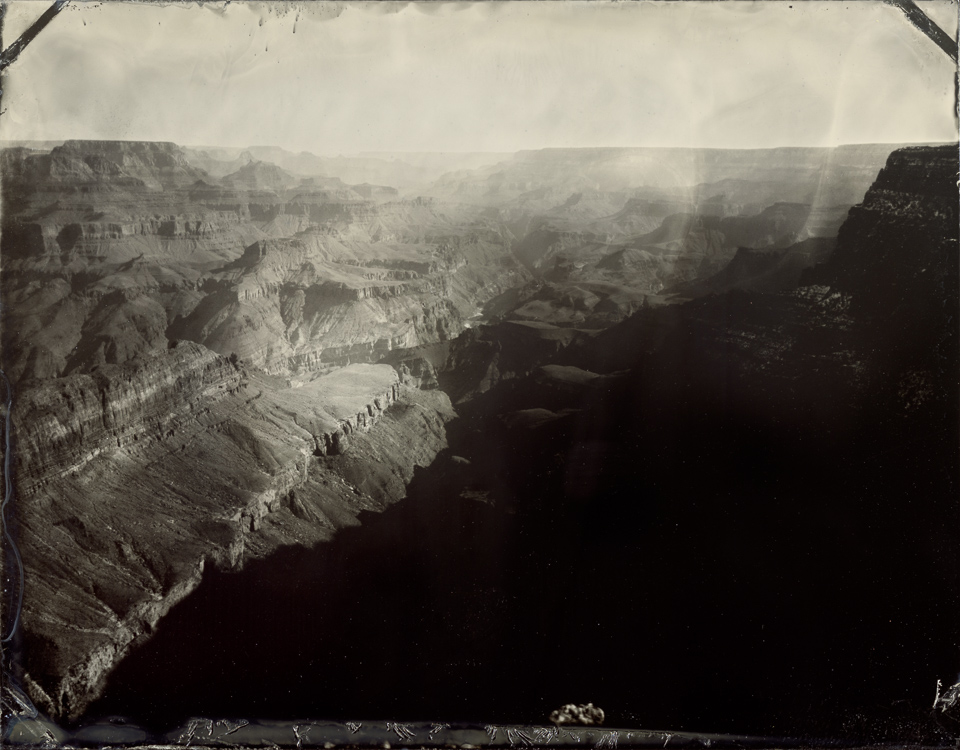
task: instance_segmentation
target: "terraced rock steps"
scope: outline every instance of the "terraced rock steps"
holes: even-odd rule
[[[293,388],[281,379],[246,371],[199,345],[185,342],[167,352],[130,363],[51,382],[28,393],[15,410],[18,539],[29,583],[24,593],[25,662],[18,665],[24,686],[41,709],[60,717],[79,715],[98,693],[114,664],[153,630],[160,618],[199,584],[206,564],[231,569],[288,544],[312,545],[330,538],[339,527],[355,524],[360,510],[379,510],[402,498],[415,467],[428,465],[446,444],[444,422],[453,416],[449,401],[441,392],[417,392],[400,384],[396,371],[387,365],[353,365]]]

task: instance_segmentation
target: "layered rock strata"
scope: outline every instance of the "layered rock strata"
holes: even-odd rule
[[[281,380],[246,370],[197,344],[182,342],[171,350],[37,385],[17,398],[14,411],[16,505],[12,520],[25,569],[21,659],[15,670],[34,702],[55,717],[77,716],[100,691],[113,665],[155,628],[159,619],[198,585],[206,564],[234,569],[285,544],[313,544],[330,538],[338,527],[354,524],[361,509],[380,509],[402,497],[415,467],[427,465],[445,444],[444,423],[453,413],[444,394],[415,391],[400,384],[396,371],[385,365],[355,365],[292,388]]]

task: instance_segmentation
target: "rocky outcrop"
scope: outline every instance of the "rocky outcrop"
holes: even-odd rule
[[[203,177],[205,173],[189,164],[179,147],[172,143],[129,141],[92,141],[68,140],[47,154],[13,153],[4,160],[5,175],[17,186],[31,184],[47,190],[63,187],[74,191],[81,186],[109,191],[123,188],[156,191],[186,186]]]
[[[921,541],[943,532],[909,504],[924,496],[931,517],[953,499],[956,410],[957,221],[954,148],[896,152],[862,204],[851,212],[829,261],[802,274],[799,288],[768,295],[735,289],[680,305],[657,305],[626,282],[685,252],[704,262],[723,255],[718,226],[731,226],[764,242],[789,242],[807,209],[782,204],[758,221],[730,225],[724,212],[663,217],[638,243],[577,235],[579,259],[561,247],[535,282],[511,255],[515,236],[492,214],[462,208],[453,218],[428,201],[367,202],[308,185],[286,193],[226,188],[187,172],[171,149],[92,148],[77,162],[74,143],[48,164],[25,152],[5,158],[24,191],[4,203],[4,370],[14,378],[14,504],[9,510],[26,571],[21,648],[12,673],[41,708],[55,717],[77,717],[101,690],[110,671],[200,580],[207,565],[233,569],[286,545],[313,545],[404,496],[416,467],[428,465],[446,445],[451,396],[459,405],[461,442],[444,472],[471,467],[459,491],[521,516],[524,544],[542,544],[559,568],[569,540],[596,539],[581,559],[599,567],[584,577],[571,567],[551,606],[564,607],[568,588],[582,579],[611,602],[628,596],[638,612],[664,595],[673,566],[689,566],[683,582],[713,603],[700,556],[675,553],[691,541],[672,530],[690,524],[735,578],[767,567],[711,540],[772,535],[783,558],[759,550],[783,577],[801,575],[811,545],[782,534],[783,518],[800,518],[805,538],[817,542],[841,522],[847,554],[832,561],[851,565],[872,525],[845,521],[854,510],[875,513],[874,496]],[[574,171],[580,200],[592,200],[589,181],[624,189],[616,161],[570,154],[548,168]],[[545,165],[530,155],[520,158],[531,174],[502,174],[485,187],[536,197]],[[463,331],[485,302],[509,291],[495,308],[504,318]],[[772,272],[758,254],[742,253],[729,275]],[[742,601],[766,601],[779,578],[749,589]],[[812,466],[825,473],[809,494],[796,491]],[[519,580],[538,586],[546,569],[530,568]],[[899,536],[869,537],[885,554]],[[690,624],[689,610],[677,607],[672,624]],[[609,274],[601,280],[577,278],[585,270]],[[873,569],[855,579],[867,592]]]
[[[489,215],[500,218],[515,236],[514,253],[534,276],[571,289],[576,297],[587,284],[606,287],[601,298],[613,298],[626,290],[655,296],[681,284],[692,285],[720,273],[742,247],[754,250],[783,249],[810,238],[834,237],[850,206],[860,201],[893,147],[878,145],[830,149],[788,148],[744,151],[682,148],[554,149],[520,152],[507,162],[467,175],[450,175],[436,184],[434,195],[450,194],[485,207]],[[582,314],[553,300],[529,308],[521,314],[560,324],[607,328],[637,309],[636,299],[604,306],[596,315]],[[795,254],[778,278],[795,277],[803,264]]]
[[[957,341],[952,320],[958,297],[957,217],[956,195],[957,154],[953,147],[919,147],[895,151],[860,205],[853,207],[836,240],[836,248],[825,262],[801,272],[798,289],[769,295],[736,291],[670,308],[646,310],[597,337],[593,351],[606,368],[618,369],[646,362],[659,371],[655,379],[664,386],[678,382],[667,363],[682,355],[697,386],[706,392],[721,386],[744,402],[768,399],[770,408],[817,410],[825,420],[877,407],[879,401],[901,416],[927,410],[951,397],[947,362],[955,362]],[[599,360],[587,357],[594,368]],[[750,259],[741,255],[741,267]],[[722,287],[723,276],[714,277]]]
[[[135,442],[161,441],[176,430],[192,412],[203,408],[240,389],[241,375],[226,359],[192,342],[184,342],[167,352],[156,352],[118,366],[106,366],[93,372],[40,383],[18,395],[15,426],[16,433],[18,492],[25,496],[41,486],[75,472],[101,454],[130,449]]]
[[[547,283],[510,312],[511,317],[600,329],[619,322],[637,309],[645,296],[693,287],[723,272],[739,252],[754,250],[766,252],[784,250],[809,234],[810,205],[778,202],[754,214],[726,216],[724,209],[712,214],[708,206],[688,207],[702,212],[664,213],[665,202],[632,199],[619,213],[589,225],[590,231],[561,230],[549,222],[542,222],[515,245],[514,253],[533,274]],[[801,269],[814,264],[816,259],[794,251],[779,269],[768,269],[791,288],[796,286]],[[728,275],[741,273],[734,268]]]
[[[416,388],[427,390],[431,390],[439,387],[436,370],[430,360],[425,357],[414,356],[400,360],[396,366],[401,382]]]
[[[956,198],[957,158],[954,148],[917,147],[894,152],[861,203],[852,209],[838,236],[838,249],[828,264],[810,274],[809,282],[828,284],[846,293],[856,294],[859,306],[877,315],[886,312],[892,298],[911,306],[923,305],[930,316],[942,309],[942,300],[956,294],[955,268],[957,255]]]
[[[266,190],[281,191],[292,187],[298,184],[300,180],[277,166],[268,162],[258,161],[253,161],[243,165],[237,170],[221,178],[223,183],[229,187],[250,190]]]
[[[569,327],[560,327],[544,323],[517,320],[501,322],[469,329],[453,340],[434,345],[390,352],[381,360],[396,367],[402,379],[423,388],[440,387],[458,407],[492,390],[499,384],[524,378],[560,356],[569,347],[579,350],[596,335],[597,331],[582,331]]]
[[[748,248],[739,248],[731,261],[718,273],[705,279],[675,285],[665,291],[687,297],[694,297],[723,293],[737,289],[741,290],[768,293],[793,290],[799,286],[804,271],[828,259],[836,244],[835,238],[810,238],[784,249],[755,250]]]
[[[291,180],[268,167],[251,165],[223,184],[187,163],[175,145],[69,142],[45,155],[20,150],[4,153],[3,296],[4,371],[15,381],[14,434],[17,538],[27,577],[16,676],[40,708],[56,717],[77,716],[98,693],[116,661],[152,632],[160,618],[199,584],[205,566],[235,567],[284,545],[322,542],[364,509],[377,510],[401,498],[416,466],[427,465],[445,444],[444,422],[453,415],[447,397],[402,386],[393,367],[356,365],[317,379],[314,371],[377,358],[376,347],[455,333],[459,314],[445,299],[474,292],[481,282],[511,275],[511,269],[466,270],[467,256],[423,242],[427,233],[443,237],[461,231],[420,205],[377,209],[341,185],[308,185],[290,194]],[[298,382],[267,376],[265,370],[289,374],[298,371]],[[309,229],[307,241],[279,239]],[[368,326],[351,309],[367,310]],[[371,249],[389,238],[396,246]]]
[[[186,338],[275,373],[296,374],[358,361],[373,361],[394,348],[429,344],[457,336],[485,303],[528,280],[530,271],[567,290],[550,299],[532,299],[514,317],[582,327],[607,328],[638,308],[644,294],[655,294],[677,283],[702,279],[720,271],[740,247],[785,247],[807,231],[811,205],[777,202],[748,215],[728,216],[731,205],[714,206],[716,195],[686,195],[684,187],[646,178],[695,167],[700,157],[690,150],[559,150],[524,154],[489,177],[507,195],[518,189],[518,202],[493,210],[439,204],[428,199],[395,200],[369,184],[359,193],[333,177],[299,183],[277,166],[242,155],[236,173],[219,179],[191,165],[183,149],[171,144],[70,141],[46,154],[11,149],[3,159],[10,189],[5,191],[3,292],[9,299],[30,298],[30,305],[14,304],[4,327],[5,347],[16,354],[9,368],[15,377],[50,377],[124,360]],[[765,179],[748,189],[755,198],[810,172],[840,163],[856,172],[877,156],[869,149],[842,157],[827,149],[755,155],[712,151],[699,167],[704,177],[733,179],[739,191],[753,168]],[[116,291],[146,296],[130,333],[110,324],[99,308],[103,295]],[[71,292],[55,297],[33,294],[32,283],[69,278]],[[552,206],[538,220],[529,213],[538,201]],[[157,336],[159,308],[167,316],[162,336]],[[617,205],[622,209],[604,218],[596,213]],[[576,191],[565,194],[568,169]],[[815,196],[821,214],[826,202]]]

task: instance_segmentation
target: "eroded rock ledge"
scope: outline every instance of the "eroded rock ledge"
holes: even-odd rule
[[[39,708],[55,717],[76,717],[101,693],[110,670],[130,649],[149,636],[163,616],[199,584],[206,564],[235,569],[286,544],[312,545],[330,538],[337,528],[355,524],[360,510],[378,510],[403,497],[416,465],[428,465],[446,444],[444,424],[454,413],[443,393],[418,391],[402,385],[394,368],[384,365],[353,365],[293,388],[280,379],[249,371],[197,344],[187,342],[132,362],[21,389],[15,407],[16,530],[28,582],[22,617],[24,663],[17,664],[18,677]]]

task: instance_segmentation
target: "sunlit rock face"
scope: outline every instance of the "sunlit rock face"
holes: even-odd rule
[[[337,528],[355,523],[360,510],[379,510],[402,498],[415,466],[426,466],[446,444],[444,424],[453,414],[447,397],[439,391],[421,392],[401,385],[396,371],[388,365],[351,365],[296,387],[246,370],[200,345],[184,341],[168,351],[144,355],[122,365],[105,365],[91,374],[76,374],[33,385],[17,395],[14,420],[17,538],[27,577],[22,618],[25,661],[19,665],[25,685],[43,710],[57,716],[77,716],[102,688],[104,679],[121,656],[151,632],[161,617],[199,584],[205,565],[233,568],[288,544],[313,544],[330,538]]]
[[[452,339],[485,299],[525,276],[498,227],[469,217],[445,218],[426,201],[392,202],[396,191],[366,184],[355,191],[337,180],[300,180],[274,166],[250,160],[220,180],[189,164],[175,144],[70,141],[46,154],[16,148],[3,152],[3,220],[4,370],[14,386],[13,436],[18,538],[27,578],[22,623],[25,661],[17,667],[37,705],[56,716],[77,716],[98,692],[114,663],[153,628],[162,615],[196,586],[206,563],[234,568],[281,545],[321,542],[365,509],[379,509],[402,498],[415,466],[426,466],[445,444],[444,424],[453,414],[446,395],[410,389],[391,366],[371,364],[393,348]]]
[[[392,350],[453,339],[482,307],[527,282],[525,305],[513,305],[510,314],[517,320],[540,320],[586,328],[604,328],[637,311],[645,295],[671,292],[719,273],[740,249],[781,250],[810,238],[833,236],[851,204],[857,203],[891,147],[788,149],[747,152],[682,149],[553,149],[519,154],[492,167],[447,175],[422,190],[429,197],[400,197],[396,189],[366,183],[352,186],[331,176],[302,177],[246,152],[229,164],[167,143],[69,141],[47,153],[18,148],[3,151],[5,347],[11,353],[6,370],[13,380],[59,376],[123,362],[174,340],[188,339],[276,374],[299,375],[354,362],[377,361]],[[792,253],[789,268],[811,265],[814,254]]]

